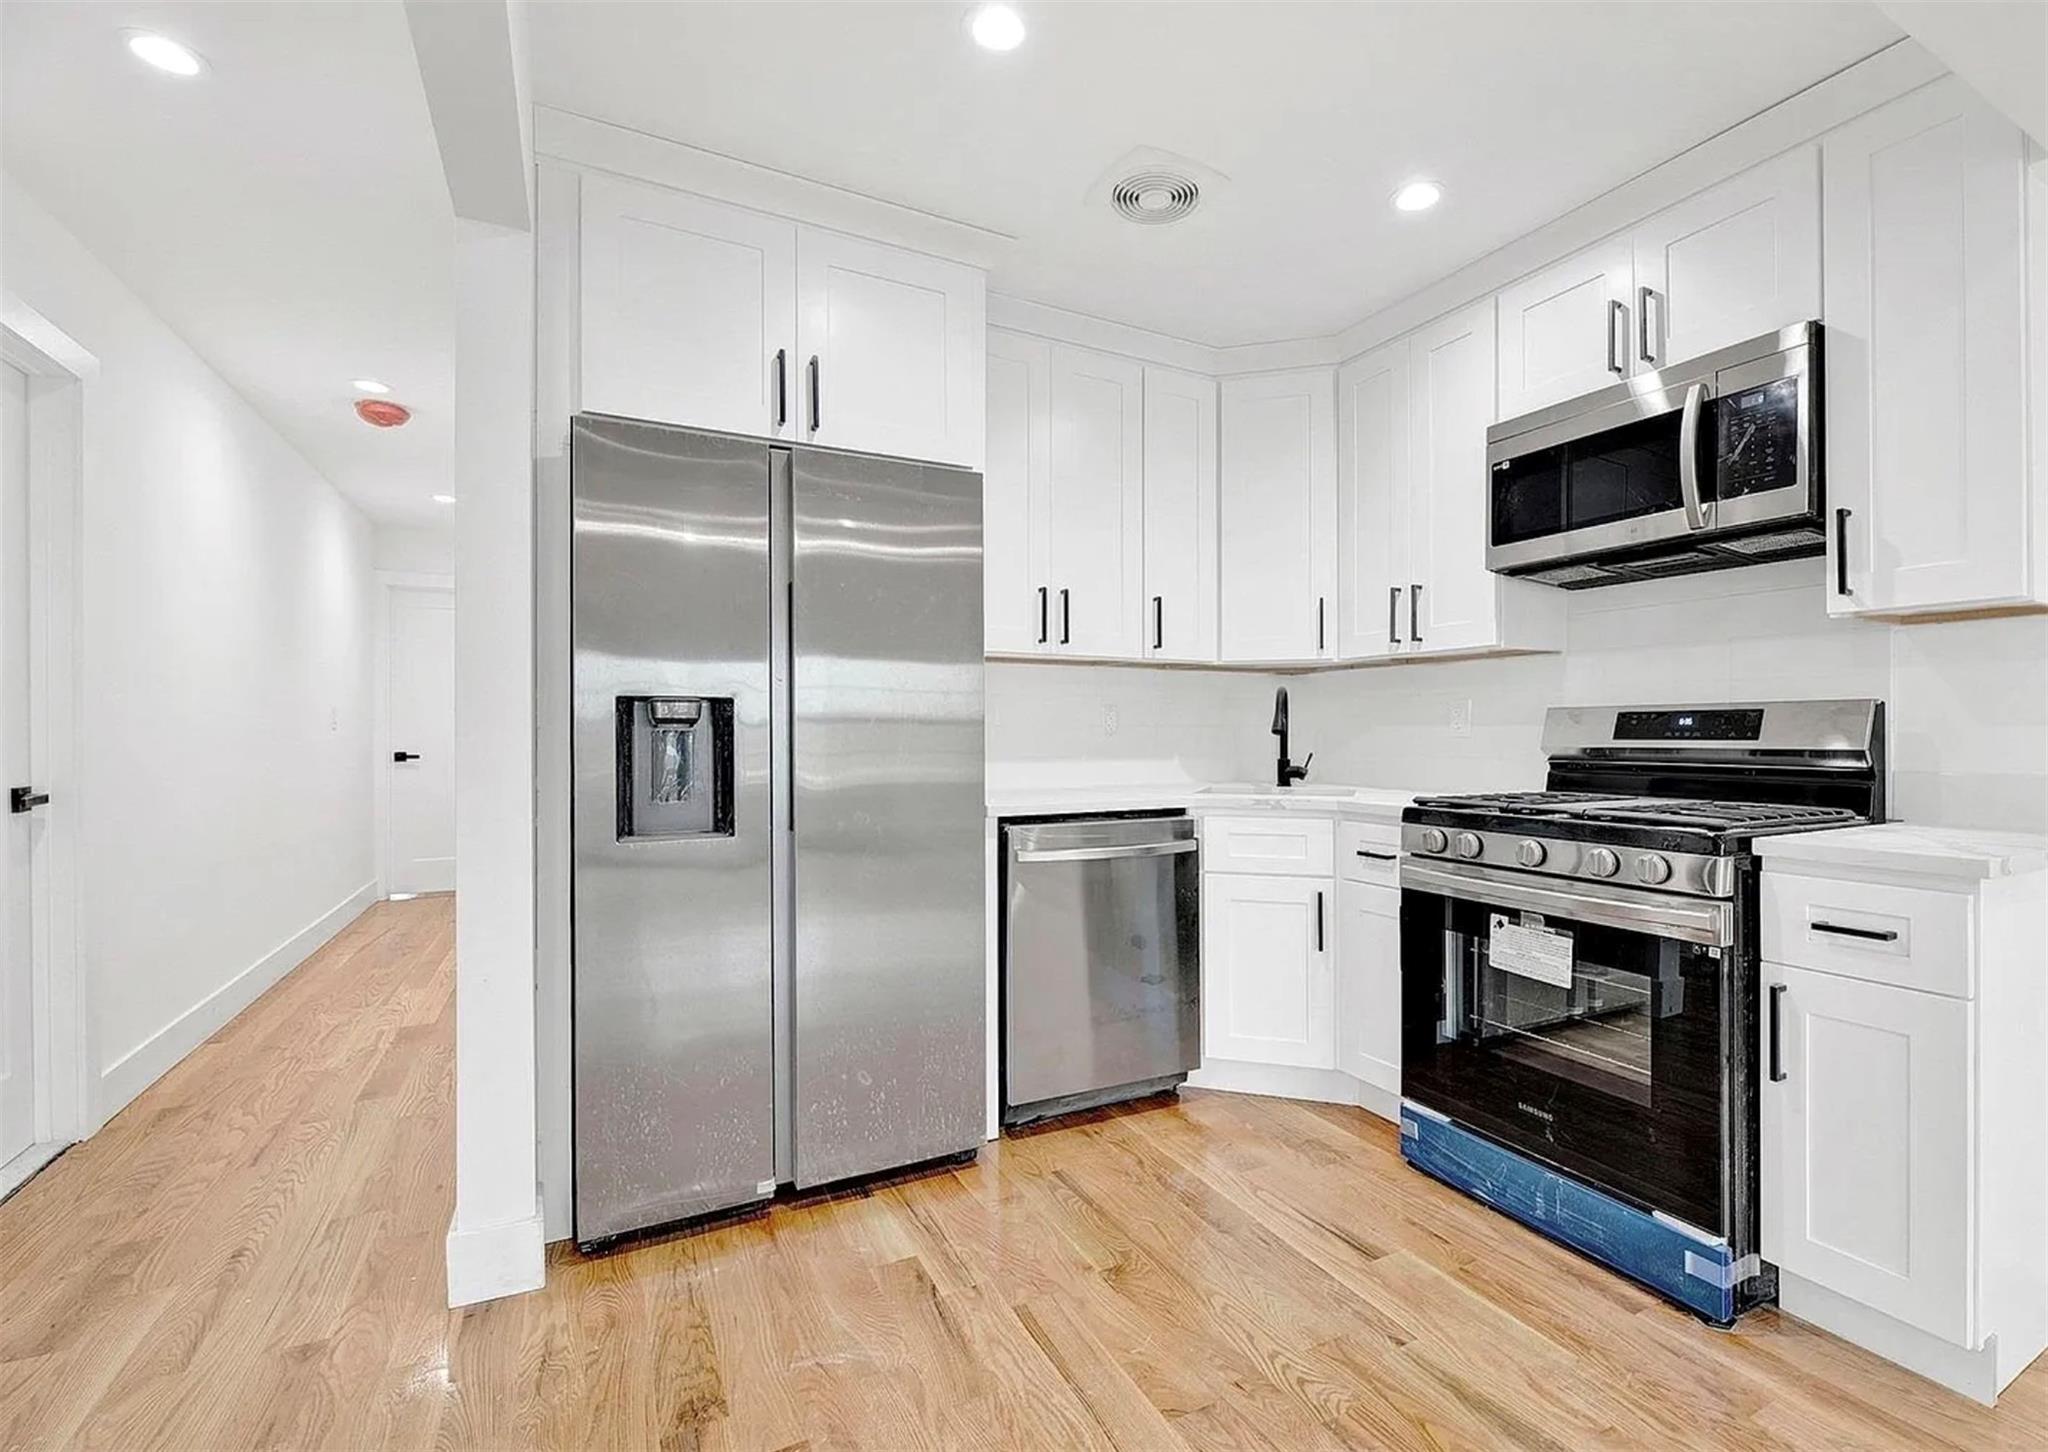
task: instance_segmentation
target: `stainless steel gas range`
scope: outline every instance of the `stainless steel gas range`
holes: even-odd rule
[[[1853,700],[1673,707],[1552,709],[1543,728],[1549,771],[1546,791],[1420,798],[1404,813],[1401,927],[1403,983],[1402,1150],[1411,1163],[1723,1324],[1775,1293],[1775,1272],[1757,1257],[1756,1089],[1761,1042],[1776,1029],[1758,998],[1757,871],[1749,846],[1757,837],[1884,818],[1885,742],[1882,702]]]

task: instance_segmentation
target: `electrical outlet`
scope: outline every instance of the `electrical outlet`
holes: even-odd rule
[[[1115,736],[1119,729],[1119,714],[1116,706],[1112,704],[1104,707],[1102,719],[1102,729],[1105,737]]]
[[[1461,738],[1470,737],[1472,724],[1472,702],[1468,699],[1453,702],[1450,715],[1450,734],[1454,737]]]
[[[338,727],[339,723],[338,714],[338,707],[330,706],[330,722],[329,724],[330,734],[338,733]]]

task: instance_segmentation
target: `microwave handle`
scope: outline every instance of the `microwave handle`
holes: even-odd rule
[[[1688,387],[1681,413],[1679,447],[1679,480],[1688,526],[1692,531],[1707,527],[1706,509],[1701,494],[1698,465],[1699,430],[1707,386],[1701,382],[1694,382]]]

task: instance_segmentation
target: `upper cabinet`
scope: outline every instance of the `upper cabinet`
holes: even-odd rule
[[[1142,647],[1145,658],[1167,661],[1214,662],[1218,651],[1217,462],[1217,383],[1213,380],[1149,365],[1144,370],[1143,590]]]
[[[578,395],[583,410],[979,468],[983,463],[985,290],[978,269],[658,187],[587,174],[580,178]]]
[[[2043,547],[2042,419],[2026,412],[2042,388],[2027,351],[2027,318],[2040,315],[2044,271],[2039,163],[2030,178],[2023,134],[1955,81],[1944,79],[1872,112],[1825,138],[1825,380],[1830,608],[1835,614],[1906,614],[2029,604],[2048,598]],[[2028,188],[2034,189],[2034,237],[2028,239]],[[2031,478],[2027,437],[2036,430]]]
[[[1615,237],[1524,279],[1499,294],[1499,417],[1511,418],[1820,314],[1822,305],[1818,151],[1808,145],[1697,194]]]
[[[1225,380],[1221,390],[1220,563],[1220,655],[1228,662],[1307,661],[1335,656],[1336,494],[1333,372],[1322,368]]]
[[[668,190],[588,175],[582,179],[580,250],[580,395],[583,410],[754,435],[791,437],[794,405],[797,227],[794,223]]]
[[[1562,648],[1564,631],[1563,593],[1493,575],[1484,565],[1488,481],[1484,431],[1494,419],[1496,338],[1492,303],[1483,302],[1459,311],[1344,367],[1339,376],[1339,650],[1345,659]]]
[[[797,241],[797,354],[804,370],[799,438],[823,446],[981,467],[983,462],[985,309],[984,275],[973,267],[805,226]]]
[[[1048,646],[1050,635],[1050,602],[1042,592],[1048,569],[1045,550],[1050,491],[1050,345],[1038,339],[991,331],[987,341],[987,458],[984,476],[984,591],[985,649],[991,653],[1031,653]]]

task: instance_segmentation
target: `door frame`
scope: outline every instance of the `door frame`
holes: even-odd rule
[[[0,288],[0,357],[28,375],[29,459],[30,764],[35,785],[50,791],[50,804],[38,812],[44,836],[31,857],[31,986],[35,1097],[35,1143],[0,1172],[0,1195],[9,1192],[66,1146],[89,1137],[101,1126],[96,1055],[80,953],[81,896],[77,869],[80,795],[75,738],[79,712],[77,653],[82,636],[79,568],[87,411],[100,364],[94,355],[12,292]]]
[[[374,637],[372,762],[373,772],[373,819],[376,890],[379,900],[388,898],[391,890],[390,819],[390,754],[393,748],[390,715],[391,632],[394,595],[399,591],[446,593],[453,607],[455,591],[454,575],[433,572],[378,570]]]

